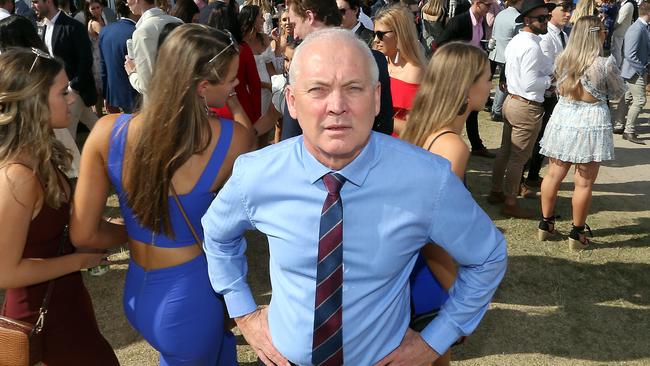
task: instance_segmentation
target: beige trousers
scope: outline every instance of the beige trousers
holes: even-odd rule
[[[70,90],[75,96],[75,100],[70,108],[71,118],[71,122],[68,128],[72,136],[72,137],[76,139],[76,134],[78,123],[81,122],[88,127],[89,131],[93,128],[98,119],[97,115],[93,111],[91,107],[87,107],[84,103],[82,99],[77,92]]]
[[[501,145],[494,162],[492,178],[492,192],[503,192],[506,197],[514,197],[518,196],[523,169],[525,164],[531,156],[534,145],[540,130],[544,113],[543,107],[530,104],[508,96],[503,105],[503,114],[504,120]]]

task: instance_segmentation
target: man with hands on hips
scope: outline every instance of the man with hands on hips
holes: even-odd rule
[[[286,93],[290,114],[299,121],[304,134],[238,158],[231,176],[202,220],[210,279],[216,292],[223,295],[228,309],[247,341],[265,365],[427,365],[448,349],[459,337],[469,334],[476,328],[505,272],[507,257],[504,238],[451,170],[448,161],[405,142],[371,131],[375,115],[379,112],[380,87],[376,64],[367,46],[348,30],[330,28],[309,34],[295,52]],[[420,248],[429,242],[435,242],[449,252],[459,264],[458,279],[439,315],[419,334],[407,328],[410,318],[409,277]],[[247,270],[245,231],[255,229],[265,233],[269,242],[272,297],[268,308],[258,309],[246,280]]]

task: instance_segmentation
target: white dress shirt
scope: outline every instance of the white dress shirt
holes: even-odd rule
[[[543,54],[549,58],[554,63],[560,52],[562,52],[564,48],[561,37],[563,36],[566,44],[568,41],[568,37],[565,32],[550,22],[548,24],[548,32],[540,36],[541,37],[540,46]]]
[[[147,88],[152,76],[158,49],[158,41],[160,33],[165,25],[172,22],[183,23],[180,19],[169,15],[159,8],[151,8],[143,13],[136,25],[136,29],[132,35],[133,45],[133,58],[136,65],[136,72],[129,74],[129,80],[134,89],[142,94],[146,94]]]
[[[544,102],[544,91],[551,86],[551,75],[553,71],[553,64],[549,58],[544,55],[540,46],[541,37],[532,33],[522,31],[513,38],[505,49],[505,70],[507,81],[508,92],[532,101],[540,102]]]
[[[11,15],[9,11],[3,8],[0,8],[0,20],[4,19],[10,16]],[[11,1],[13,0],[8,0]]]
[[[46,18],[42,21],[45,26],[45,35],[44,39],[46,47],[47,47],[50,54],[50,55],[54,56],[53,50],[53,46],[52,41],[54,25],[59,16],[61,12],[62,11],[58,11],[55,15],[55,16],[50,19]]]

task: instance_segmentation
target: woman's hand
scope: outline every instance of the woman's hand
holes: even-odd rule
[[[71,255],[77,256],[78,261],[79,265],[79,270],[95,267],[99,265],[107,265],[111,263],[107,258],[107,252],[101,252],[99,253],[75,253]]]

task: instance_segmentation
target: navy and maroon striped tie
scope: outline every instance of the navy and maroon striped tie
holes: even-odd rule
[[[317,366],[331,366],[343,364],[342,332],[342,307],[343,255],[342,247],[343,217],[342,205],[339,193],[342,186],[345,182],[345,178],[338,173],[329,173],[321,177],[328,192],[321,214],[317,271],[317,282],[315,304],[314,329],[312,351],[312,363]]]

